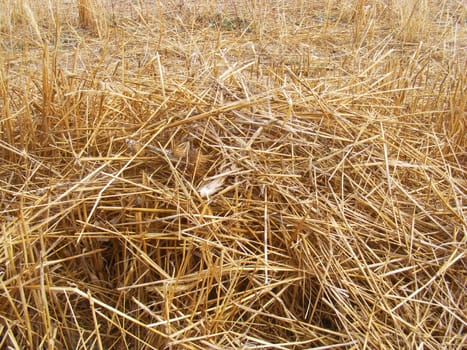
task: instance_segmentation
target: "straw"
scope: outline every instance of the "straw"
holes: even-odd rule
[[[466,341],[466,172],[465,105],[466,7],[460,1],[216,1],[55,1],[8,0],[0,3],[0,319],[0,348],[21,349],[462,349]]]

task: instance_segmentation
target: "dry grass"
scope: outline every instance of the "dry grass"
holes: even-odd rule
[[[369,0],[365,1],[149,1],[61,1],[5,0],[0,3],[0,214],[0,348],[11,349],[422,349],[462,349],[466,341],[466,153],[465,126],[466,86],[466,9],[464,1]]]

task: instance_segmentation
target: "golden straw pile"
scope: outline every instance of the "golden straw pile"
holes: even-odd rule
[[[467,22],[465,2],[456,0],[232,1],[119,0],[3,0],[0,7],[0,349],[463,349],[467,341],[466,270],[466,64]]]

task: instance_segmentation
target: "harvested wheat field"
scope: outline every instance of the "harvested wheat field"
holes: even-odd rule
[[[459,0],[345,0],[341,1],[271,0],[189,1],[177,0],[1,0],[0,9],[0,349],[463,349],[467,340],[466,118],[467,4]]]

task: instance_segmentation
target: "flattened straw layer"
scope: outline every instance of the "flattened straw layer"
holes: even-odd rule
[[[52,24],[31,6],[28,16],[31,27],[11,31],[0,57],[9,57],[1,71],[0,162],[0,288],[1,346],[22,348],[107,349],[270,349],[461,348],[465,341],[466,240],[464,142],[456,128],[461,129],[463,98],[464,79],[458,58],[465,29],[447,30],[462,17],[463,9],[449,0],[433,6],[446,16],[432,19],[422,8],[412,13],[402,6],[369,1],[349,17],[350,1],[338,8],[318,2],[291,1],[276,5],[235,1],[229,6],[185,2],[176,8],[165,2],[109,3],[90,1],[73,20],[58,13]],[[86,17],[92,26],[105,6],[116,22],[114,27],[84,29]],[[427,42],[411,43],[421,35]]]

